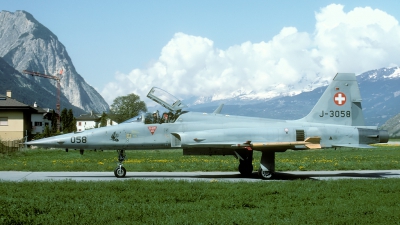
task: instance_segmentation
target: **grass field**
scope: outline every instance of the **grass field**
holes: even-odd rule
[[[385,146],[372,149],[338,149],[299,151],[289,151],[281,153],[276,153],[276,171],[282,171],[315,170],[352,170],[385,169],[400,169],[400,146]],[[117,155],[116,151],[87,151],[81,156],[79,151],[71,150],[68,152],[61,150],[27,150],[8,155],[0,154],[0,171],[7,171],[112,171],[116,167],[117,159]],[[128,171],[237,171],[239,161],[232,156],[182,156],[182,150],[152,150],[150,151],[127,151],[127,159],[124,164]],[[255,151],[253,164],[255,169],[258,169],[261,154]]]
[[[50,182],[0,182],[0,224],[400,224],[400,179],[345,180],[325,181],[305,180],[240,183],[218,182],[157,181],[129,180],[109,182],[78,182],[72,181]],[[400,148],[395,146],[387,146],[374,149],[354,149],[326,150],[277,153],[276,166],[277,171],[298,170],[347,170],[370,169],[400,169]],[[115,151],[105,151],[101,152],[87,151],[83,156],[77,151],[66,152],[61,150],[28,150],[7,155],[0,155],[0,170],[49,171],[110,171],[114,170],[117,155]],[[124,163],[128,171],[237,171],[237,160],[231,156],[182,156],[182,152],[177,150],[171,151],[128,151],[128,160]],[[256,153],[253,163],[257,169],[260,154]]]
[[[324,181],[300,180],[280,182],[255,182],[248,183],[161,181],[154,181],[132,180],[109,182],[76,182],[72,181],[54,182],[2,182],[0,186],[0,224],[7,224],[398,224],[400,220],[400,205],[399,201],[400,191],[400,179],[382,179],[380,180],[346,180]]]

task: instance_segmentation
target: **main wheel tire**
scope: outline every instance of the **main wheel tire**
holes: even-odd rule
[[[265,180],[270,179],[272,178],[273,174],[273,172],[269,171],[264,171],[260,168],[259,167],[258,173],[259,177]]]
[[[252,163],[249,163],[241,162],[239,165],[238,169],[241,175],[245,176],[249,176],[251,175],[253,171],[253,167]]]
[[[114,171],[115,176],[118,178],[120,178],[125,177],[126,173],[126,169],[122,166],[117,166]]]

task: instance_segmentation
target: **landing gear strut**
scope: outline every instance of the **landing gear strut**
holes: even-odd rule
[[[253,157],[253,151],[251,150],[247,150],[245,151],[240,153],[236,153],[239,159],[239,165],[238,169],[241,175],[246,177],[251,176],[251,175],[253,171],[253,167],[252,163]]]
[[[124,165],[122,164],[126,157],[125,150],[117,150],[118,154],[118,165],[114,170],[114,175],[118,178],[120,178],[125,177],[126,173],[126,169],[122,166]]]
[[[262,152],[261,160],[260,163],[260,167],[258,171],[258,174],[260,178],[265,179],[270,179],[272,178],[275,171],[275,152]]]

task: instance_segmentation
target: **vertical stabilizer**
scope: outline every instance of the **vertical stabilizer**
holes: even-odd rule
[[[303,121],[319,123],[332,124],[356,126],[364,126],[365,124],[361,104],[361,97],[355,74],[351,73],[338,73],[334,78],[331,84],[327,88],[310,113],[305,117],[301,119]]]

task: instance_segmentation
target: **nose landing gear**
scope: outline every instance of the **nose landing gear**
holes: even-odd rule
[[[120,178],[125,177],[126,173],[126,169],[122,166],[124,165],[122,164],[126,157],[125,150],[117,150],[118,154],[118,165],[114,170],[114,175],[118,178]]]

